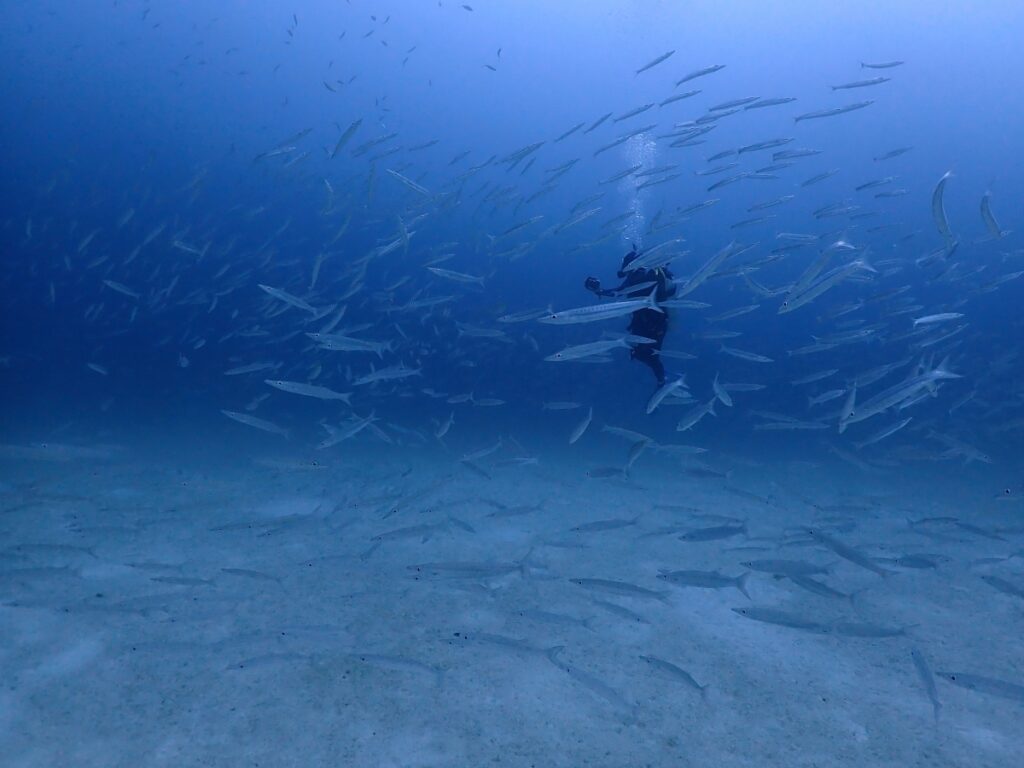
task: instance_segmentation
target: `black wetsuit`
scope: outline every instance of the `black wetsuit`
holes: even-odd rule
[[[631,349],[631,358],[639,361],[651,369],[660,385],[665,383],[665,370],[659,354],[668,328],[668,313],[649,309],[641,309],[632,313],[628,330],[630,334],[652,339],[655,343],[633,345]],[[623,283],[614,289],[597,289],[592,292],[600,296],[624,296],[630,298],[643,298],[649,295],[652,290],[656,290],[655,298],[659,303],[675,295],[676,289],[671,272],[666,268],[629,270],[627,264],[625,273],[620,271],[619,275],[624,277]],[[649,286],[633,292],[628,291],[629,286],[645,284]],[[656,288],[649,287],[650,283],[657,283]]]

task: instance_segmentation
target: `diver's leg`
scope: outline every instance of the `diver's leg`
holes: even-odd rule
[[[650,338],[654,339],[654,344],[649,345],[649,353],[652,361],[650,365],[658,381],[659,386],[664,384],[666,380],[666,373],[660,354],[668,328],[668,318],[661,314],[652,324]]]
[[[665,383],[665,372],[664,367],[656,350],[650,348],[655,345],[644,344],[633,347],[631,354],[632,358],[639,361],[651,369],[658,382],[659,386]]]
[[[651,310],[639,310],[632,315],[629,330],[631,334],[651,339],[654,343],[637,344],[632,346],[631,357],[649,367],[660,385],[665,383],[665,370],[660,358],[659,352],[667,330],[667,321],[662,314]]]
[[[649,362],[647,363],[652,370],[657,380],[659,386],[665,385],[666,379],[666,374],[665,369],[657,350],[651,349],[649,355]],[[656,346],[660,347],[660,343]]]

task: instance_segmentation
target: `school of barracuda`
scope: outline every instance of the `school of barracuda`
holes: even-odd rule
[[[610,91],[606,111],[578,114],[561,130],[505,147],[480,136],[471,148],[388,119],[348,109],[344,96],[359,71],[310,80],[333,98],[332,117],[265,140],[227,172],[222,162],[198,163],[182,188],[141,173],[124,189],[83,186],[71,171],[33,189],[31,211],[3,220],[3,241],[24,263],[4,266],[7,299],[72,318],[80,329],[80,377],[111,387],[100,412],[117,414],[135,371],[117,345],[138,332],[178,386],[204,388],[211,427],[195,440],[237,444],[250,474],[136,466],[125,441],[75,431],[4,441],[0,561],[0,668],[10,689],[0,696],[0,726],[23,765],[57,764],[35,725],[60,680],[84,730],[78,744],[118,743],[111,722],[137,742],[114,750],[136,764],[159,764],[160,742],[135,722],[193,709],[231,729],[258,722],[238,751],[275,765],[271,720],[320,758],[365,765],[471,765],[504,753],[509,765],[1013,765],[1024,759],[1019,728],[1024,707],[1024,561],[1020,316],[993,334],[987,310],[994,297],[1023,296],[1024,249],[1000,211],[1014,206],[979,188],[971,210],[946,204],[959,176],[937,167],[927,187],[900,178],[914,157],[912,136],[863,142],[855,168],[833,166],[829,123],[892,121],[888,91],[914,61],[852,61],[844,80],[822,80],[817,92],[733,92],[715,84],[731,62],[695,61],[680,47],[636,61],[629,77],[665,81],[658,99],[636,102]],[[588,398],[585,382],[598,380],[651,340],[622,330],[636,310],[667,313],[666,382]],[[571,295],[588,270],[612,269],[634,241],[642,268],[670,270],[673,298]],[[385,56],[413,68],[418,50],[387,39],[389,17],[379,13],[343,34],[386,39]],[[226,216],[212,202],[230,172],[246,190]],[[723,223],[713,212],[754,194],[742,217]],[[534,264],[577,261],[564,285]],[[623,207],[623,192],[655,202],[642,220]],[[499,78],[512,52],[499,50],[478,66]],[[303,200],[307,217],[277,210],[284,194]],[[639,140],[657,145],[656,160],[622,151]],[[908,226],[901,206],[910,200],[928,227]],[[193,746],[204,753],[218,738],[201,726]],[[438,12],[479,14],[482,8],[444,4]],[[55,210],[49,201],[75,196],[77,210]],[[508,281],[526,276],[533,290],[508,291]],[[285,32],[299,46],[300,13]],[[774,446],[758,461],[745,445]],[[166,754],[192,760],[183,742]]]

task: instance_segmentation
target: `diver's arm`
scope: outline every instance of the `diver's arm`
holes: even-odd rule
[[[619,291],[626,286],[625,280],[622,285],[615,289],[602,289],[599,279],[592,277],[588,277],[585,282],[584,287],[599,297],[611,297],[617,295],[617,291]]]

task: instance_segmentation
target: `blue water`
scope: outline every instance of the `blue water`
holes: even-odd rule
[[[177,4],[131,0],[104,4],[45,2],[7,6],[0,15],[0,235],[1,619],[12,630],[0,649],[0,666],[15,682],[0,700],[0,732],[17,744],[12,765],[215,764],[292,764],[265,734],[246,744],[260,713],[223,671],[242,658],[271,659],[261,683],[290,690],[260,705],[317,764],[472,765],[504,754],[506,764],[1017,765],[1024,670],[1019,654],[1024,426],[1021,302],[1024,298],[1024,98],[1023,5],[999,1],[976,8],[870,0],[838,8],[800,0],[770,7],[754,2],[349,2]],[[846,612],[872,625],[911,627],[896,639],[841,640],[835,601],[755,569],[752,601],[829,625],[826,633],[737,618],[729,589],[674,590],[671,611],[641,628],[514,623],[525,606],[580,615],[579,593],[550,586],[582,575],[656,587],[659,568],[744,573],[752,553],[783,559],[818,554],[834,590],[865,593]],[[671,242],[667,267],[688,307],[666,306],[665,368],[686,383],[652,411],[655,377],[623,347],[577,363],[544,360],[561,349],[623,334],[630,316],[565,326],[539,322],[547,313],[602,303],[583,286],[589,276],[614,289],[623,254]],[[691,690],[655,687],[636,657],[675,655],[709,679],[713,710],[698,709]],[[745,521],[743,535],[686,550],[642,535],[676,524],[694,530],[726,518]],[[984,676],[988,684],[939,683],[944,730],[936,729],[911,649],[937,669]],[[486,644],[505,672],[482,683],[488,653],[451,651],[453,627],[517,638],[531,648]],[[408,585],[407,566],[425,562],[518,563],[507,572],[464,575]],[[881,580],[806,529],[838,537],[874,564],[915,553],[935,559]],[[306,334],[321,331],[389,344],[381,353],[324,351]],[[937,369],[944,371],[862,421],[846,418],[877,395]],[[63,691],[88,712],[83,730],[48,739]],[[297,595],[308,600],[292,623],[317,636],[263,643]],[[142,683],[112,671],[141,637],[151,645]],[[704,737],[674,735],[665,714],[678,705],[704,726]],[[267,384],[268,379],[329,388],[349,401],[298,396]],[[726,747],[752,720],[770,718],[774,699],[786,721],[761,726],[731,755]],[[581,544],[572,527],[641,517]],[[739,249],[689,293],[687,283],[723,247]],[[795,311],[779,312],[815,282],[850,267]],[[397,365],[411,376],[361,385],[358,378]],[[429,527],[392,545],[374,537],[420,523]],[[184,579],[162,604],[152,574]],[[688,628],[706,639],[685,652],[669,641]],[[203,712],[202,734],[185,740],[187,711]],[[274,576],[233,585],[223,567]],[[679,432],[694,407],[714,402],[714,412]],[[280,521],[266,547],[253,520]],[[165,715],[153,702],[186,679]],[[388,658],[340,672],[359,652]],[[209,534],[242,521],[245,540]],[[93,604],[101,591],[120,603],[107,615]],[[444,669],[445,683],[434,691],[423,669]],[[746,666],[757,654],[779,661],[760,672]],[[314,579],[295,564],[333,562]],[[236,626],[213,615],[246,605]],[[715,106],[753,97],[779,105]],[[496,524],[494,510],[532,508]],[[336,741],[323,722],[348,718]],[[323,584],[351,582],[343,601]],[[206,585],[218,598],[189,607]],[[182,671],[188,653],[211,664]],[[324,447],[333,429],[355,432]],[[813,114],[868,102],[842,115]]]

